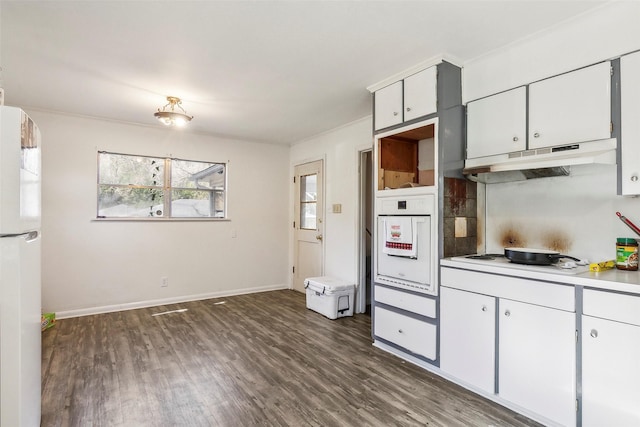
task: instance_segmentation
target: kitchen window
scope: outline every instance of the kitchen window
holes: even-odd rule
[[[226,218],[226,164],[170,158],[131,155],[105,152],[98,152],[97,218]]]

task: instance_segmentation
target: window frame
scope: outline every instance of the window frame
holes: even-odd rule
[[[229,162],[194,160],[168,156],[141,155],[102,150],[98,150],[96,157],[97,162],[96,177],[96,202],[95,221],[226,221],[230,220],[229,216],[228,201],[228,184]],[[162,198],[163,212],[163,216],[103,216],[99,215],[100,209],[100,190],[101,186],[107,186],[136,189],[137,188],[159,189]],[[111,184],[101,183],[100,166],[100,154],[123,156],[134,158],[149,158],[161,160],[164,164],[163,179],[161,184],[157,185],[119,184]],[[200,163],[215,165],[223,165],[224,169],[223,186],[223,190],[177,187],[172,186],[172,161]],[[216,193],[222,193],[224,207],[223,212],[223,216],[219,217],[213,216],[199,216],[193,217],[177,216],[173,216],[172,207],[172,195],[174,190],[192,190],[209,192],[212,199],[216,197]]]
[[[318,173],[312,173],[310,174],[300,175],[299,177],[300,181],[299,208],[300,213],[298,218],[301,230],[318,230],[318,224],[317,220],[318,216],[317,211],[318,204],[317,197],[317,185]],[[306,200],[306,195],[303,201],[302,192],[302,188],[303,180],[306,181],[305,177],[306,178],[310,176],[315,176],[316,182],[316,197],[312,200]],[[303,217],[306,212],[305,207],[308,205],[315,205],[314,214],[314,228],[306,228],[306,222]],[[305,193],[309,193],[306,190]]]

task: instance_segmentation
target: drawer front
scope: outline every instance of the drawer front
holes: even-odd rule
[[[575,312],[575,288],[571,286],[509,276],[505,276],[455,268],[441,267],[441,282],[442,286],[488,295],[554,308],[571,312]]]
[[[408,311],[428,317],[432,318],[436,318],[436,304],[435,300],[400,291],[379,286],[375,286],[375,301],[393,306]]]
[[[608,319],[640,326],[640,297],[590,289],[585,289],[583,296],[583,314],[601,318]]]
[[[414,353],[425,357],[431,360],[435,360],[436,356],[436,326],[401,314],[378,307],[374,308],[374,334],[381,338],[394,343]]]

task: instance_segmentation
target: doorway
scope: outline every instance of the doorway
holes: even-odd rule
[[[323,219],[324,206],[323,179],[323,160],[316,161],[294,166],[294,190],[295,194],[294,205],[294,255],[293,278],[293,290],[305,293],[304,282],[305,278],[323,276],[323,232],[324,228]]]
[[[361,313],[370,313],[371,301],[372,273],[372,247],[373,213],[373,153],[371,149],[360,151],[359,162],[359,204],[358,235],[359,240],[358,245],[359,250],[358,263],[360,288],[359,286],[356,305],[356,312]]]

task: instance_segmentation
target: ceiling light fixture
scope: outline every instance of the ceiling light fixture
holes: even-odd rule
[[[192,120],[193,116],[186,115],[186,112],[182,106],[182,102],[180,98],[171,96],[167,96],[168,103],[158,110],[154,115],[162,124],[169,126],[175,126],[180,127],[185,125]],[[175,107],[178,107],[181,111],[175,111]]]

